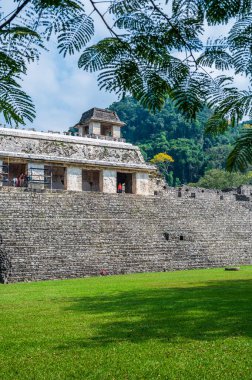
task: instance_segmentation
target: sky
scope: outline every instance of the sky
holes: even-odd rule
[[[33,123],[27,123],[26,127],[30,128],[34,128],[39,131],[46,131],[50,130],[59,131],[65,131],[78,122],[83,112],[93,107],[106,108],[113,102],[118,100],[117,96],[99,89],[96,80],[97,74],[93,73],[88,73],[78,68],[77,64],[79,53],[65,58],[57,52],[56,46],[56,42],[52,40],[47,47],[50,51],[43,51],[39,61],[29,65],[27,74],[22,84],[23,88],[32,98],[36,108],[36,117]],[[98,16],[95,16],[95,38],[94,42],[109,35],[106,29]],[[4,3],[0,0],[0,5],[6,13],[14,9],[13,0]],[[236,84],[241,88],[246,88],[247,82],[245,78],[239,77]],[[207,28],[206,35],[215,37],[216,32],[216,28]],[[218,27],[217,33],[224,35],[230,26]],[[86,7],[86,13],[89,14],[90,8]],[[106,6],[106,4],[100,6],[101,9]]]
[[[43,51],[39,61],[29,65],[27,73],[22,83],[22,88],[31,96],[36,108],[36,117],[32,124],[27,121],[26,128],[34,128],[39,131],[46,131],[50,130],[59,131],[66,131],[70,127],[74,125],[80,120],[82,113],[93,107],[104,108],[108,107],[111,103],[118,100],[117,96],[98,89],[96,73],[88,73],[78,68],[77,64],[80,53],[65,58],[57,52],[56,41],[52,39],[50,43],[46,45],[49,51]],[[95,15],[95,39],[91,40],[94,42],[109,35],[100,19]],[[15,5],[12,0],[4,3],[0,0],[0,5],[6,14],[14,9]],[[87,15],[91,11],[87,5],[85,8]],[[103,6],[100,6],[101,11]]]

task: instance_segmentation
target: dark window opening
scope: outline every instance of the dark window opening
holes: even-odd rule
[[[168,242],[169,238],[169,233],[165,232],[164,235],[165,238]]]
[[[118,192],[129,193],[133,193],[132,178],[132,174],[130,173],[124,173],[118,172],[117,175],[117,190]]]
[[[184,236],[182,235],[180,235],[180,241],[184,240]]]
[[[99,171],[91,170],[83,170],[82,173],[82,190],[84,191],[88,191],[99,192],[100,190],[100,173]]]
[[[101,135],[106,136],[112,136],[112,126],[110,125],[101,125]]]

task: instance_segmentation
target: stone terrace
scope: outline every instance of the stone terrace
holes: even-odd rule
[[[16,191],[0,191],[0,232],[1,236],[0,265],[2,280],[11,282],[66,278],[98,275],[103,268],[110,274],[171,270],[245,264],[252,264],[252,224],[251,211],[243,206],[243,202],[238,202],[228,197],[222,200],[218,197],[204,198],[177,197],[174,191],[163,196],[141,196],[121,194],[83,193],[35,193]]]

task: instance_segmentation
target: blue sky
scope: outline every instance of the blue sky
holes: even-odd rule
[[[58,54],[56,47],[56,43],[52,40],[48,46],[49,52],[44,51],[41,55],[40,61],[29,65],[27,76],[23,80],[23,88],[32,98],[36,108],[36,118],[32,124],[28,122],[27,127],[33,127],[40,131],[45,130],[65,131],[71,126],[78,122],[83,112],[95,106],[102,108],[108,107],[112,102],[118,100],[116,95],[99,90],[95,73],[88,73],[78,69],[77,64],[79,54],[65,58]],[[108,35],[107,31],[97,15],[95,18],[95,41]],[[214,28],[206,27],[206,36],[215,37],[226,34],[230,26],[219,26]],[[14,9],[13,0],[8,0],[8,2],[2,3],[1,7],[7,12]],[[236,79],[236,84],[241,88],[247,88],[247,78],[240,77]],[[87,14],[91,11],[87,5],[86,10]],[[105,7],[107,4],[99,5]]]
[[[119,100],[115,94],[110,94],[100,90],[97,85],[96,74],[84,72],[77,67],[79,53],[64,58],[58,52],[56,46],[56,42],[52,40],[47,46],[50,51],[43,51],[39,61],[29,65],[27,74],[24,78],[22,85],[23,88],[32,98],[36,108],[36,118],[33,123],[27,123],[27,127],[33,127],[40,131],[46,130],[64,131],[78,122],[83,112],[93,107],[107,108],[113,101]],[[95,38],[92,42],[108,35],[104,26],[96,15],[95,20]],[[7,2],[0,4],[6,14],[14,9],[16,5],[11,0]],[[89,14],[90,8],[86,5],[86,13]]]

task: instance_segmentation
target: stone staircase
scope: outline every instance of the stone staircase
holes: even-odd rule
[[[48,193],[31,193],[19,191],[0,191],[0,198],[0,268],[0,281],[6,282],[78,277],[99,274],[103,268],[110,274],[211,267],[244,264],[252,264],[252,212],[234,200],[179,198],[172,193],[164,197],[152,196],[147,197],[124,194],[78,193],[71,192]]]

